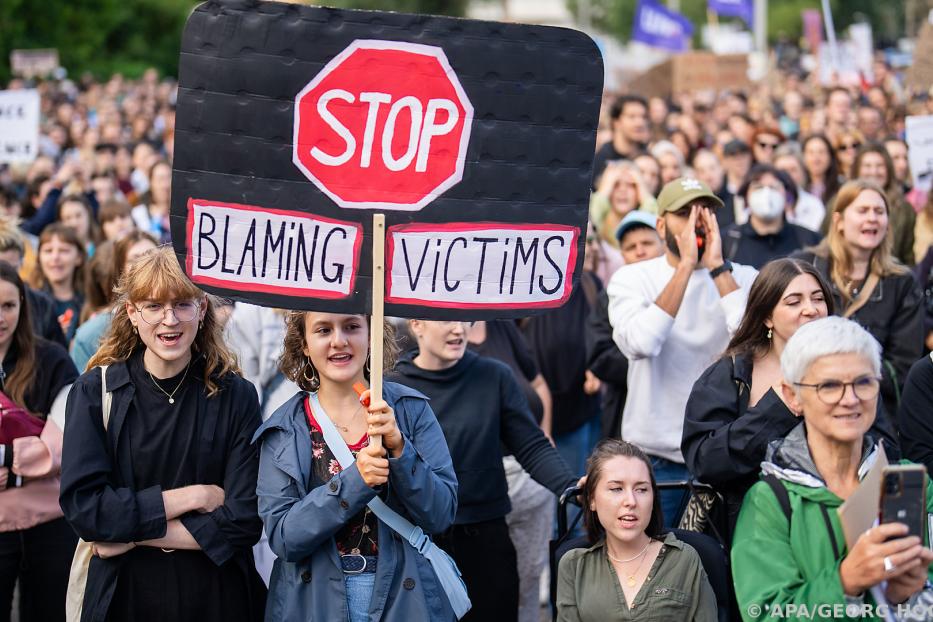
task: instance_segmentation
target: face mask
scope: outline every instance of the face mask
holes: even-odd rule
[[[750,193],[748,202],[751,213],[761,219],[769,221],[778,219],[783,213],[785,207],[786,199],[784,194],[776,190],[769,187],[763,187]]]

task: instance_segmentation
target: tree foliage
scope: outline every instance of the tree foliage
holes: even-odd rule
[[[9,54],[12,49],[57,48],[63,65],[73,77],[89,71],[101,78],[116,72],[132,77],[140,75],[147,67],[154,66],[164,75],[176,75],[182,30],[186,19],[198,0],[0,0],[0,85],[10,78]],[[377,9],[404,12],[463,16],[468,0],[329,0],[323,4],[345,8]]]

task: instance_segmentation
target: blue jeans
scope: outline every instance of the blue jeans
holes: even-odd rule
[[[664,517],[664,525],[669,528],[676,527],[689,495],[689,491],[673,490],[660,492],[662,510]],[[657,456],[650,456],[656,482],[686,481],[690,479],[689,472],[684,464],[677,463]]]
[[[349,615],[348,622],[367,622],[369,619],[369,612],[376,573],[368,572],[357,574],[345,574],[346,595]]]
[[[597,415],[578,428],[566,434],[554,436],[554,441],[556,449],[573,474],[579,477],[585,474],[586,461],[590,453],[601,436],[601,415]],[[571,525],[581,510],[577,507],[569,504],[567,512],[567,524]],[[583,535],[582,522],[573,531],[574,536]],[[555,536],[556,532],[556,521],[555,523]]]

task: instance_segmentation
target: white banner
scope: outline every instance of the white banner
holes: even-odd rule
[[[38,147],[40,112],[39,94],[37,90],[9,90],[0,92],[0,163],[32,162],[38,156]]]
[[[436,307],[552,307],[561,305],[570,295],[579,231],[576,227],[557,225],[523,225],[512,223],[446,223],[403,225],[389,228],[387,243],[387,264],[389,271],[386,298],[388,302]]]
[[[933,185],[933,115],[924,115],[922,116],[907,116],[906,121],[906,141],[908,145],[909,164],[915,188],[925,191],[929,191]]]
[[[325,298],[345,297],[352,294],[363,231],[359,224],[338,221],[313,215],[258,207],[192,199],[189,203],[187,230],[188,245],[187,271],[194,282],[242,290],[294,296],[304,295]]]

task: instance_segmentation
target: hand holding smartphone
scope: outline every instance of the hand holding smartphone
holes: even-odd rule
[[[907,536],[918,536],[923,543],[926,524],[926,468],[922,465],[891,465],[883,469],[879,517],[881,524],[894,522],[906,524],[909,530]]]

